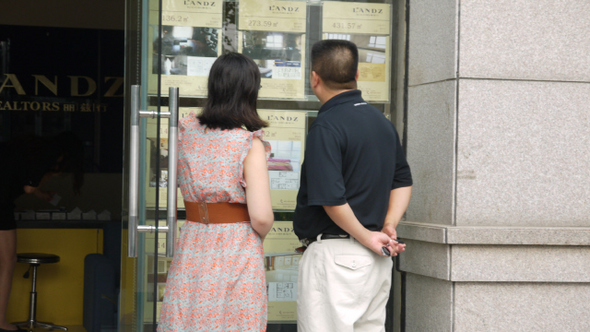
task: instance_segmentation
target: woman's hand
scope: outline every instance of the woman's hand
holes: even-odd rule
[[[39,187],[28,186],[30,185],[25,185],[23,188],[24,192],[27,194],[31,194],[35,192],[38,188]]]
[[[44,201],[48,202],[52,200],[55,194],[55,192],[49,191],[44,191],[36,187],[25,185],[24,188],[24,192],[28,194],[33,194],[38,198]]]

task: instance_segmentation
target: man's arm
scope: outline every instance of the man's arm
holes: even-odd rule
[[[409,206],[412,190],[412,186],[405,187],[402,187],[391,190],[388,210],[385,219],[382,231],[388,235],[393,239],[397,238],[396,228],[403,215]],[[394,251],[399,253],[405,250],[405,245],[400,245],[398,244],[394,246]]]
[[[382,255],[382,247],[387,246],[392,247],[394,243],[388,235],[382,232],[371,231],[365,228],[356,217],[348,203],[337,206],[323,206],[329,217],[341,228],[362,244],[379,255]]]

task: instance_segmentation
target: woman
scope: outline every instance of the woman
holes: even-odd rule
[[[184,117],[180,122],[179,145],[178,180],[185,202],[187,221],[181,229],[175,255],[169,271],[158,331],[266,331],[267,301],[262,242],[272,226],[274,218],[270,197],[270,190],[266,161],[270,153],[270,144],[261,140],[262,133],[260,129],[268,125],[257,114],[256,105],[260,80],[259,69],[251,59],[239,53],[228,53],[218,58],[212,66],[208,82],[208,99],[201,115]]]
[[[53,194],[39,190],[44,181],[62,172],[72,172],[74,191],[78,193],[83,181],[83,143],[73,133],[64,132],[50,139],[33,136],[27,136],[8,142],[0,144],[0,154],[2,162],[0,164],[0,332],[24,331],[7,322],[6,315],[12,283],[12,278],[17,259],[16,250],[16,222],[14,217],[15,199],[24,194],[33,194],[42,200],[51,201]]]

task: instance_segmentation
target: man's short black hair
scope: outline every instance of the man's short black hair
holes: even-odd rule
[[[311,70],[316,72],[324,82],[328,88],[335,89],[356,89],[356,82],[355,78],[358,68],[358,58],[359,58],[357,46],[352,42],[345,40],[323,40],[315,43],[312,48],[311,55]]]
[[[208,80],[208,97],[202,112],[198,117],[200,123],[206,125],[210,128],[229,129],[244,127],[251,131],[255,131],[269,125],[260,118],[256,110],[258,93],[261,83],[260,70],[253,60],[242,54],[231,52],[219,57],[212,66]]]

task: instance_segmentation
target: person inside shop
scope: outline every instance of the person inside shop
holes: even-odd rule
[[[0,332],[22,330],[9,323],[6,316],[12,283],[12,279],[17,259],[16,248],[16,239],[15,200],[23,194],[32,194],[42,200],[49,201],[53,199],[54,193],[42,190],[43,183],[49,179],[64,172],[71,173],[74,192],[79,193],[83,182],[83,144],[72,132],[63,132],[51,138],[44,138],[32,135],[20,137],[7,142],[0,143],[0,154],[1,158],[0,167],[0,297]]]
[[[210,70],[208,82],[208,97],[200,116],[192,114],[183,118],[179,124],[178,161],[178,181],[185,204],[187,220],[181,229],[174,256],[168,275],[158,327],[158,332],[171,331],[265,331],[267,322],[267,298],[262,244],[274,221],[267,164],[270,151],[270,144],[262,140],[262,129],[268,125],[257,113],[257,100],[261,79],[257,65],[247,56],[236,53],[227,53],[217,59]]]
[[[412,188],[412,177],[394,125],[377,109],[365,101],[357,89],[358,69],[358,49],[354,43],[343,40],[323,40],[314,44],[311,51],[311,65],[310,86],[322,105],[316,119],[309,129],[294,219],[294,231],[306,247],[299,264],[297,303],[298,332],[383,331],[386,317],[386,305],[390,292],[393,257],[406,249],[397,239],[396,227],[408,207]]]

